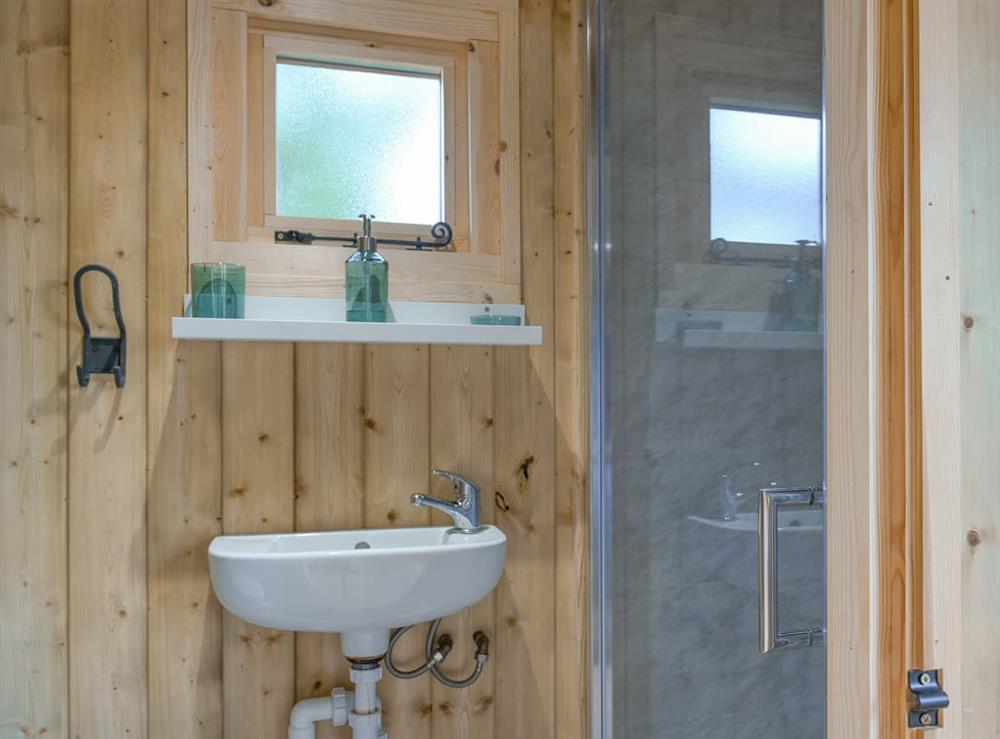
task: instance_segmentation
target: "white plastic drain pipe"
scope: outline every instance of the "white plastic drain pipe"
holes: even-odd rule
[[[296,703],[291,712],[288,734],[288,739],[315,739],[315,722],[333,719],[333,703],[332,696],[327,698],[315,698],[305,699]]]
[[[334,689],[329,698],[310,698],[297,702],[291,712],[287,739],[315,739],[315,723],[321,721],[331,721],[334,726],[351,725],[353,739],[388,739],[388,734],[381,727],[381,703],[376,694],[376,685],[382,676],[381,667],[370,669],[351,669],[350,677],[357,689],[353,693],[340,688]]]
[[[359,670],[352,667],[350,674],[350,678],[355,687],[352,705],[348,722],[351,727],[354,739],[388,739],[388,734],[381,728],[381,704],[376,694],[376,685],[382,676],[382,670],[380,666],[373,669]]]

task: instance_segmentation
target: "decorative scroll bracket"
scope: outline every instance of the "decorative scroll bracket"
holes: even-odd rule
[[[720,237],[712,240],[708,250],[703,257],[703,261],[708,264],[716,264],[734,266],[768,266],[772,267],[802,270],[813,269],[822,269],[823,264],[822,255],[814,256],[807,255],[806,249],[818,250],[821,246],[818,242],[811,240],[800,240],[796,242],[798,249],[798,255],[794,257],[788,256],[748,256],[731,247],[730,243],[725,239]]]

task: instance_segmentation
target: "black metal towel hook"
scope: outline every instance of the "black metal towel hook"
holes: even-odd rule
[[[83,331],[83,365],[76,368],[79,385],[85,388],[89,383],[91,374],[114,374],[116,387],[124,387],[126,376],[126,330],[121,311],[119,284],[116,276],[110,269],[102,265],[91,264],[81,267],[76,273],[74,279],[74,294],[76,311]],[[89,324],[84,310],[81,286],[83,274],[92,271],[100,272],[108,277],[112,288],[113,310],[119,333],[119,337],[92,337]]]

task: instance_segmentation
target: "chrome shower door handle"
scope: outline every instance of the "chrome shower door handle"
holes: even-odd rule
[[[784,632],[779,631],[778,614],[778,514],[780,508],[807,508],[825,505],[825,488],[821,487],[791,489],[779,488],[766,488],[759,491],[758,559],[759,565],[759,648],[763,654],[787,648],[819,646],[825,642],[825,629],[820,627]]]

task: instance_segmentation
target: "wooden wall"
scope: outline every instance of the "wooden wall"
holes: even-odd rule
[[[40,3],[0,2],[0,65],[3,82],[0,98],[0,530],[0,737],[67,736],[67,422],[67,254],[69,89],[69,14],[66,5],[47,7]]]
[[[433,465],[467,472],[483,484],[485,514],[509,536],[508,563],[500,584],[491,598],[447,622],[457,644],[449,668],[468,669],[472,630],[483,627],[492,637],[491,660],[481,681],[468,691],[449,690],[427,679],[381,684],[388,728],[394,739],[583,738],[587,720],[587,489],[588,319],[585,218],[585,3],[581,0],[521,0],[522,288],[530,322],[544,326],[545,343],[531,348],[175,343],[168,319],[180,310],[187,268],[186,6],[179,0],[8,0],[0,5],[0,58],[3,70],[0,188],[2,274],[0,436],[0,592],[4,638],[0,644],[0,738],[277,739],[285,735],[289,708],[296,699],[325,693],[347,678],[336,637],[256,629],[223,612],[211,593],[206,560],[207,542],[219,533],[444,523],[407,503],[412,491],[448,492],[428,477]],[[119,275],[129,337],[127,386],[119,391],[106,376],[81,389],[73,376],[82,343],[67,284],[79,265],[105,263]],[[94,277],[85,288],[95,333],[112,333],[107,287]],[[402,651],[413,657],[422,638],[414,634]],[[196,3],[189,12],[211,13],[210,6]]]
[[[921,663],[940,668],[952,706],[945,710],[941,739],[985,739],[1000,735],[1000,530],[1000,500],[996,488],[1000,442],[1000,300],[997,278],[1000,270],[1000,140],[996,135],[1000,120],[1000,50],[1000,3],[938,3],[920,0],[919,11],[920,155],[918,219],[921,237],[920,303],[923,421],[922,553],[917,607],[921,618],[918,634]]]

